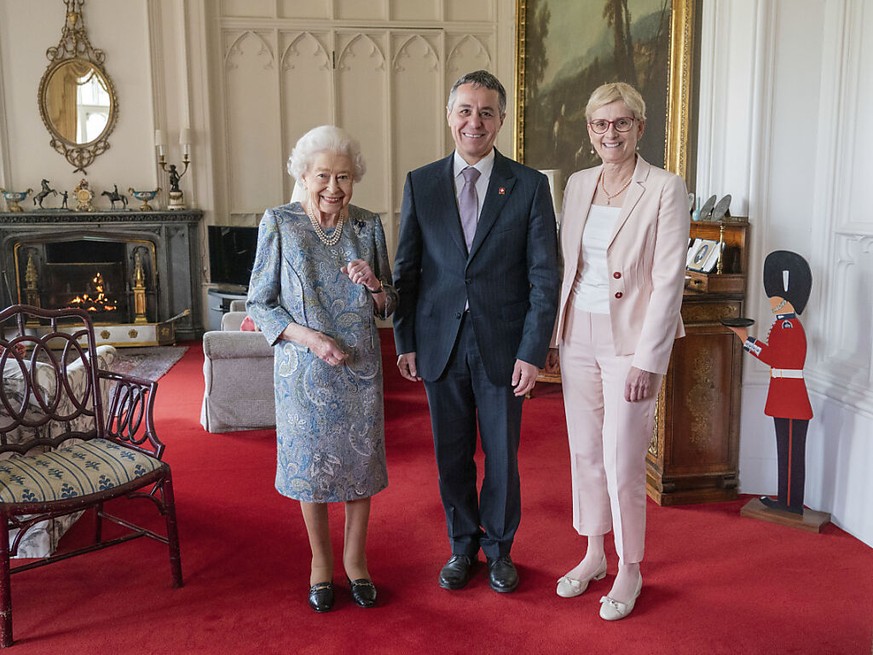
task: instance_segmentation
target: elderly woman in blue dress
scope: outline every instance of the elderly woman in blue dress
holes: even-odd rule
[[[305,189],[304,200],[267,210],[260,224],[257,252],[246,306],[249,314],[274,348],[277,449],[276,490],[300,503],[312,552],[309,604],[318,613],[332,609],[334,601],[334,566],[328,516],[328,503],[345,503],[343,566],[355,603],[368,608],[376,602],[376,591],[367,568],[366,541],[372,496],[387,486],[385,451],[381,356],[376,317],[388,318],[396,304],[383,228],[378,215],[350,204],[354,187],[366,170],[358,143],[339,127],[321,125],[302,136],[289,157],[288,170]]]

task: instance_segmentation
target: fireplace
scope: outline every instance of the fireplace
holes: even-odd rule
[[[55,236],[21,237],[13,246],[14,257],[15,285],[18,297],[28,304],[50,309],[76,307],[89,311],[95,324],[140,323],[158,322],[157,308],[159,291],[154,267],[156,244],[140,235],[115,232],[106,234],[83,231],[74,231]]]
[[[200,225],[203,213],[197,210],[144,212],[135,211],[69,212],[51,211],[0,213],[0,294],[3,305],[22,303],[48,308],[80,307],[90,314],[104,342],[119,345],[136,345],[155,333],[155,342],[161,342],[160,334],[168,322],[174,338],[195,339],[202,335]]]

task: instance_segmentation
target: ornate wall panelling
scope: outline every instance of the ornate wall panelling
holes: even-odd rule
[[[873,129],[866,118],[873,89],[862,81],[873,79],[873,45],[863,38],[873,27],[873,10],[859,2],[831,2],[828,8],[827,36],[837,44],[827,52],[822,83],[818,147],[820,153],[817,178],[818,184],[814,214],[822,218],[813,225],[814,260],[822,262],[822,272],[814,277],[813,302],[816,315],[811,317],[811,337],[822,346],[810,350],[810,385],[812,389],[849,403],[873,418],[873,350],[868,327],[873,319],[873,214],[866,197],[873,146]]]
[[[235,30],[224,32],[224,99],[226,123],[226,152],[230,175],[226,185],[231,213],[235,213],[253,209],[276,197],[276,182],[280,179],[282,154],[281,143],[276,142],[281,129],[278,111],[277,64],[275,34],[267,30]]]
[[[246,18],[282,18],[363,21],[381,20],[429,22],[496,21],[498,0],[415,0],[208,0],[220,4],[221,15],[225,17]]]
[[[423,34],[416,31],[396,31],[392,36],[392,62],[391,66],[392,100],[391,113],[393,117],[392,131],[403,138],[397,139],[392,148],[393,165],[391,209],[393,217],[398,217],[406,172],[422,164],[422,156],[443,151],[445,147],[445,137],[442,127],[445,123],[444,116],[445,93],[442,73],[445,45],[445,35],[441,30]]]
[[[399,136],[395,131],[392,135],[390,101],[390,32],[386,30],[336,30],[336,121],[359,140],[368,165],[365,180],[355,191],[355,203],[384,215],[389,206],[386,194],[390,183],[387,172],[389,161],[386,146]]]
[[[264,208],[288,201],[294,188],[283,164],[300,134],[317,125],[335,121],[360,139],[369,170],[355,192],[354,202],[382,214],[392,255],[406,171],[445,155],[453,143],[445,121],[445,96],[452,82],[464,72],[478,68],[496,69],[497,23],[497,0],[475,4],[472,19],[464,4],[456,0],[411,3],[397,0],[328,0],[250,2],[223,0],[218,26],[224,64],[219,76],[224,124],[226,183],[216,185],[225,189],[230,224],[255,224]]]
[[[287,157],[299,135],[314,126],[336,120],[333,111],[335,102],[333,60],[333,36],[330,31],[314,30],[283,31],[278,35],[281,51],[282,127],[282,155]],[[293,181],[285,173],[283,181],[283,197],[290,198]]]
[[[831,396],[838,389],[837,397],[854,405],[869,415],[873,415],[873,348],[870,335],[870,326],[873,322],[873,310],[871,306],[871,291],[873,287],[873,235],[837,234],[834,238],[834,260],[829,273],[813,280],[827,286],[827,290],[819,295],[820,301],[815,323],[821,325],[822,337],[818,342],[820,351],[815,354],[812,364],[806,364],[813,374],[811,381],[815,387]]]

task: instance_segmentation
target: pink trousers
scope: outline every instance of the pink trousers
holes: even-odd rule
[[[646,512],[646,453],[652,436],[655,404],[662,375],[656,377],[653,394],[645,400],[631,403],[624,400],[624,390],[633,355],[617,356],[614,349],[609,315],[582,312],[571,305],[566,319],[561,350],[561,366],[571,462],[574,526],[580,535],[589,536],[603,535],[613,529],[616,552],[624,564],[640,563],[644,555]]]

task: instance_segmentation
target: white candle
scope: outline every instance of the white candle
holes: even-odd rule
[[[157,147],[159,155],[162,157],[164,156],[164,139],[163,135],[162,130],[156,128],[154,138],[156,147]]]

